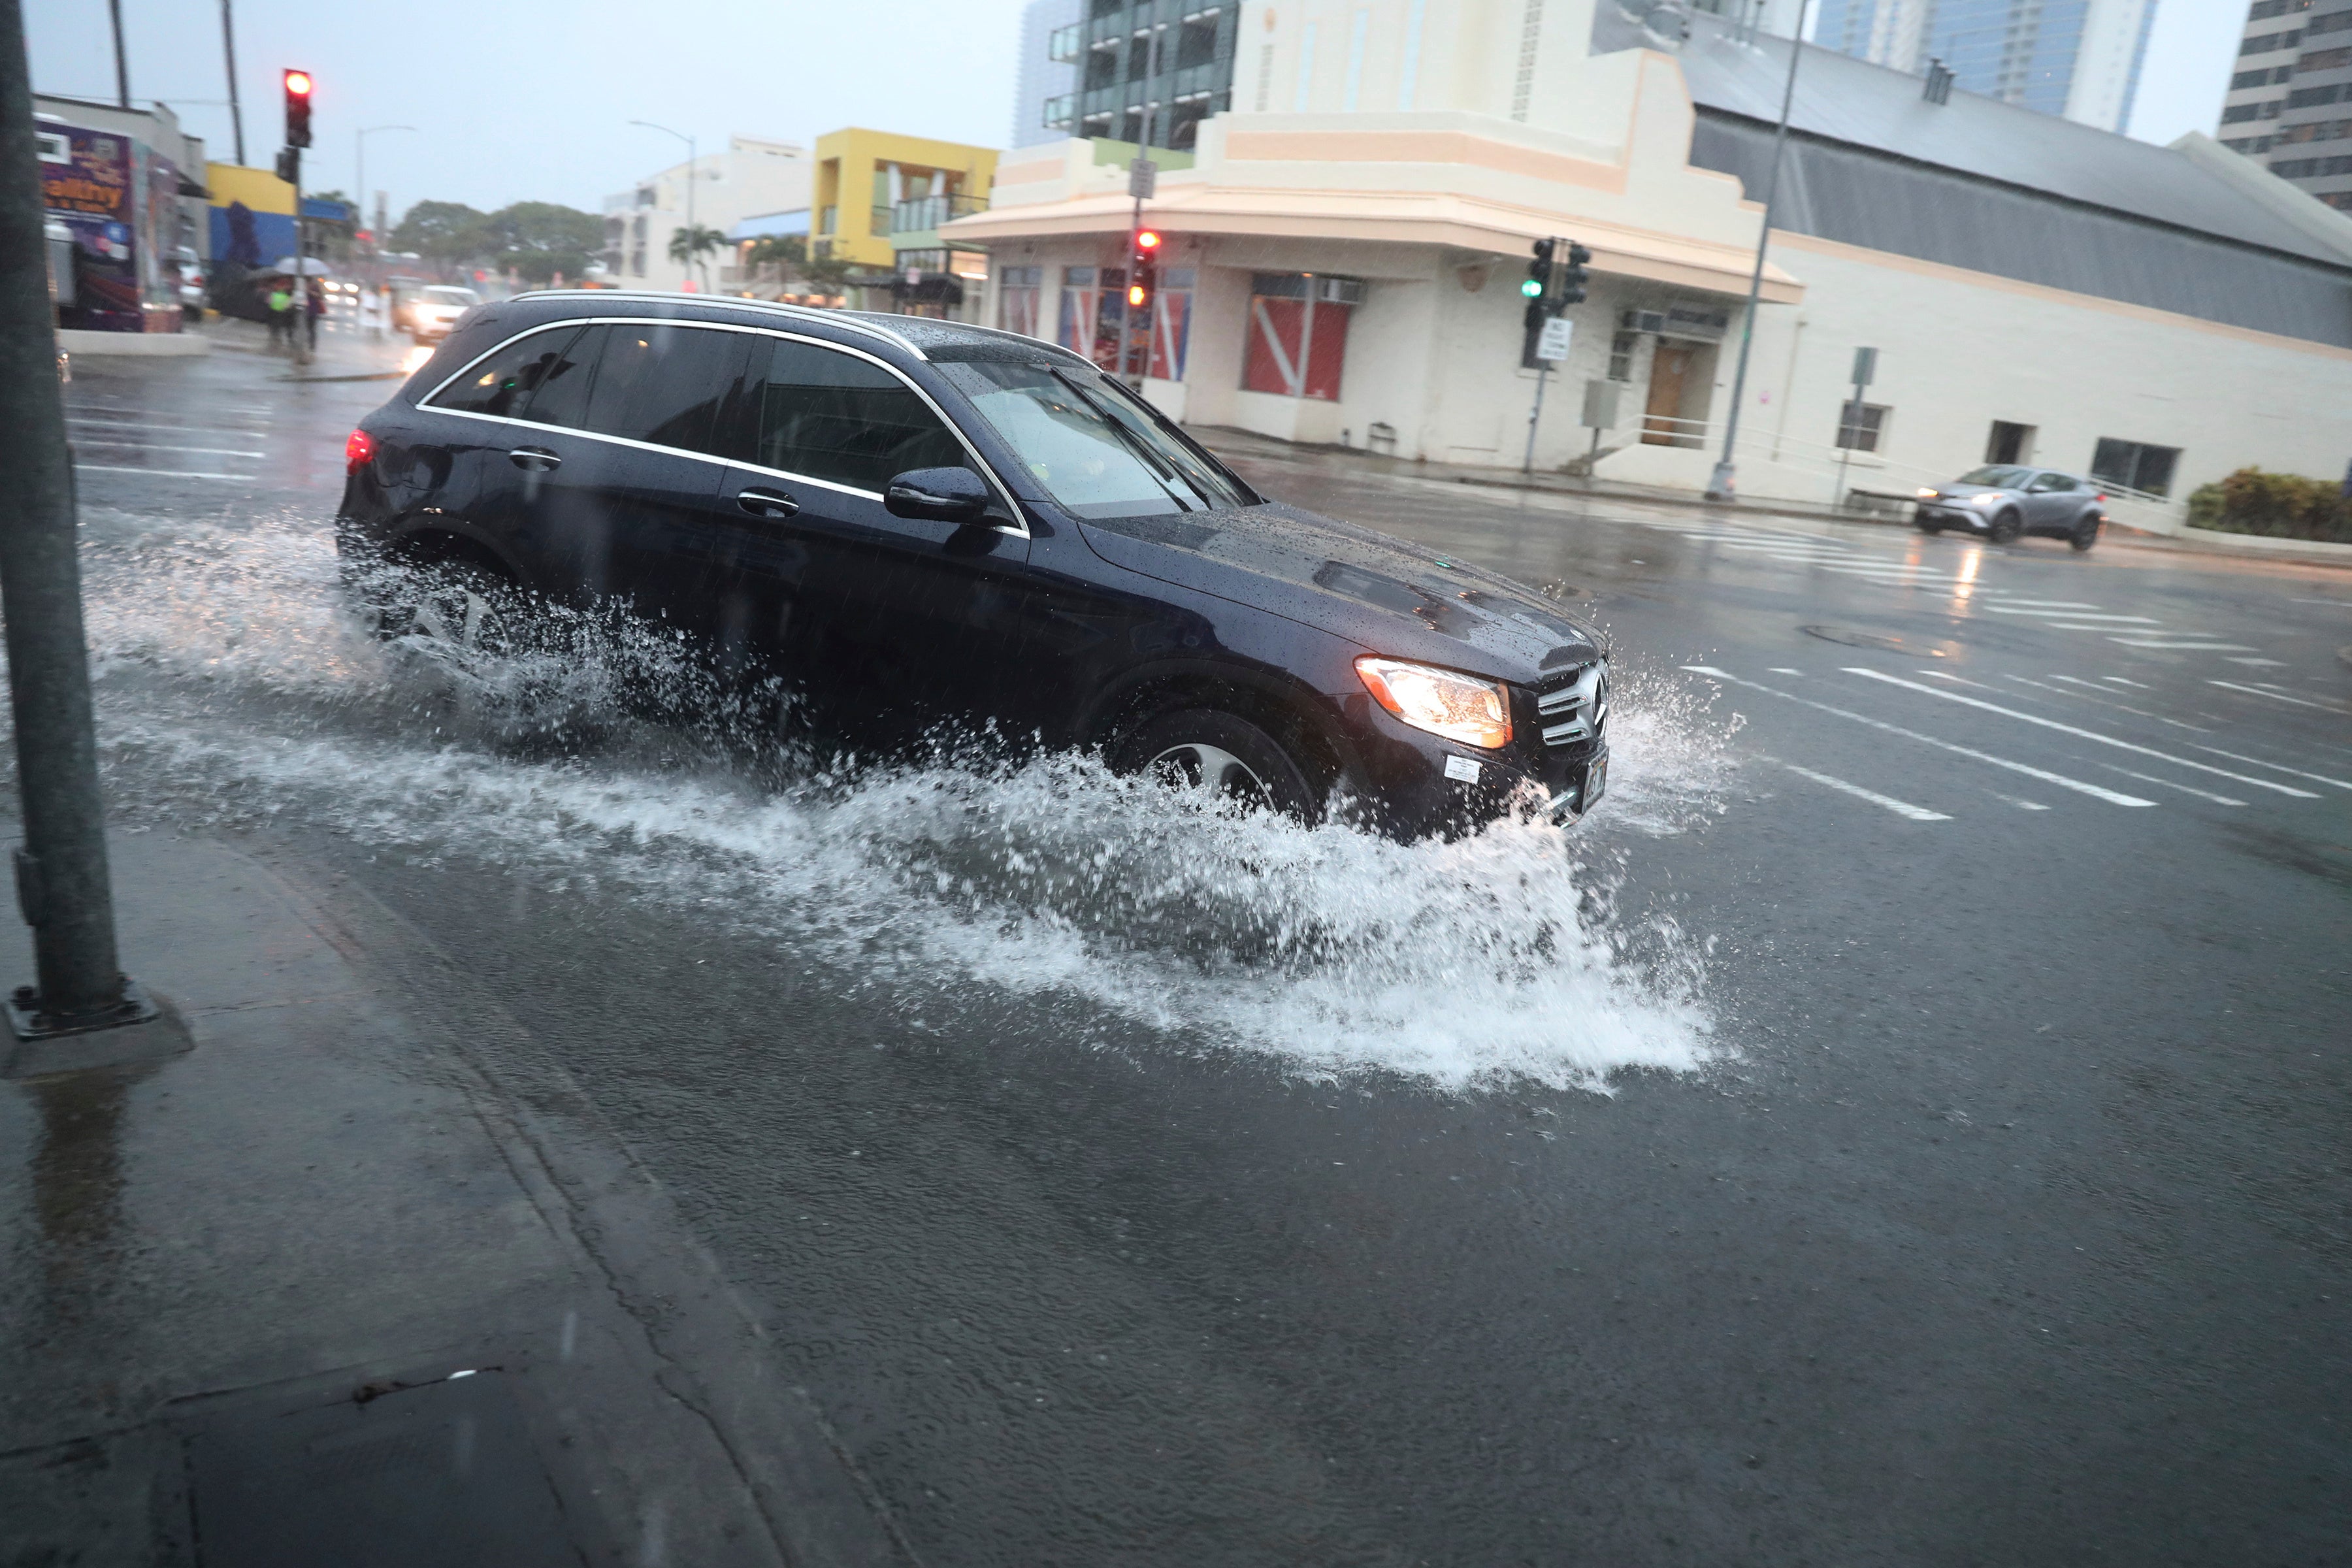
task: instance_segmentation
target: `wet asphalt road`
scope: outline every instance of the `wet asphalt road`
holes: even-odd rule
[[[932,786],[827,785],[791,816],[757,816],[758,768],[620,722],[516,742],[446,695],[368,666],[331,624],[320,543],[341,480],[340,437],[386,383],[287,384],[251,357],[120,372],[84,363],[73,386],[110,781],[127,821],[250,836],[361,884],[476,970],[483,993],[560,1052],[610,1126],[670,1189],[929,1563],[2334,1563],[2352,1559],[2352,1157],[2346,1154],[2352,830],[2352,574],[2039,541],[1999,549],[1896,530],[1550,500],[1265,455],[1242,464],[1267,492],[1428,542],[1571,596],[1618,647],[1617,797],[1578,834],[1587,923],[1492,967],[1266,961],[1236,910],[1332,928],[1372,914],[1421,954],[1494,936],[1528,878],[1568,875],[1560,859],[1344,855],[1266,893],[1198,900],[1183,940],[1012,877],[991,839],[896,828]],[[1082,864],[1120,830],[1118,799],[1034,776],[977,798],[1030,850]],[[1204,832],[1185,857],[1238,856],[1245,886],[1291,841]],[[1513,1045],[1483,1059],[1459,1044],[1500,997]],[[1622,1020],[1669,1068],[1607,1072]]]

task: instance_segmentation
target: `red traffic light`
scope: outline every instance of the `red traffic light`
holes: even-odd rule
[[[313,81],[310,72],[289,68],[283,72],[286,130],[285,146],[291,149],[308,148],[311,143],[310,120]]]
[[[312,92],[312,79],[308,72],[297,69],[289,69],[284,74],[284,89],[289,96],[307,97]]]
[[[1156,251],[1162,242],[1162,236],[1157,231],[1146,228],[1139,231],[1134,238],[1137,251],[1147,254]]]

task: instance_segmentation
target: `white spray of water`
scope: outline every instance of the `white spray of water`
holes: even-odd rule
[[[1599,1089],[1622,1068],[1696,1069],[1713,1058],[1700,944],[1666,921],[1621,921],[1590,836],[1511,820],[1451,843],[1396,844],[1332,824],[1311,828],[1127,778],[1076,755],[802,774],[779,788],[669,735],[650,746],[614,739],[561,755],[519,755],[509,744],[518,711],[608,710],[614,679],[677,658],[659,632],[629,633],[519,677],[516,661],[451,661],[375,642],[337,609],[331,550],[311,530],[289,527],[174,533],[94,563],[91,626],[105,681],[104,733],[111,764],[180,821],[234,821],[288,813],[386,847],[621,881],[641,897],[692,902],[882,985],[926,986],[966,977],[1019,994],[1077,996],[1194,1047],[1259,1050],[1308,1070],[1397,1072],[1448,1089],[1522,1079]],[[1614,725],[1612,838],[1675,831],[1714,812],[1723,752],[1694,717],[1621,679]],[[691,764],[652,765],[665,747]]]

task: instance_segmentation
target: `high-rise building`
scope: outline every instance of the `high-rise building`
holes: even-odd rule
[[[1076,64],[1055,57],[1053,52],[1055,34],[1084,19],[1088,0],[1031,0],[1023,11],[1013,120],[1009,145],[1017,149],[1070,136],[1068,106],[1078,78]]]
[[[2223,145],[2246,154],[2330,205],[2352,212],[2352,7],[2322,0],[2257,0],[2250,7],[2235,69],[2225,96],[2218,135]]]
[[[1230,107],[1241,0],[1034,0],[1024,13],[1023,50],[1016,91],[1015,146],[1070,137],[1139,142],[1148,129],[1152,146],[1190,151],[1200,121]]]
[[[1922,74],[1938,59],[1953,75],[1956,88],[2106,130],[2120,131],[2127,125],[2157,0],[1823,0],[1813,36],[1819,45],[1901,70]]]

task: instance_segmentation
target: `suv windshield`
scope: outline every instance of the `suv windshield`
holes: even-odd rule
[[[2021,486],[2034,471],[2021,467],[2010,466],[1985,466],[1965,474],[1956,482],[1998,488],[2015,488]]]
[[[939,368],[973,404],[1051,499],[1082,519],[1242,508],[1257,503],[1256,496],[1177,435],[1159,414],[1118,384],[1078,372],[1065,374],[1039,364],[988,361],[942,363]]]

